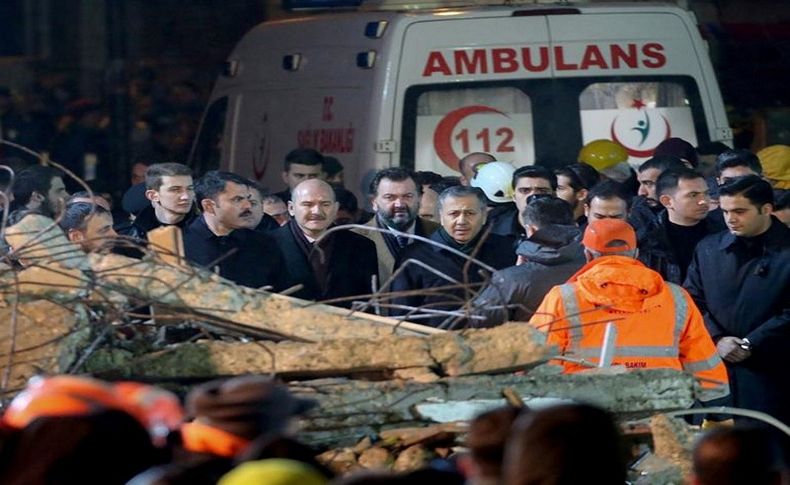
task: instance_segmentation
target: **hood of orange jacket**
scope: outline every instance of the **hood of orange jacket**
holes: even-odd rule
[[[665,284],[660,274],[646,267],[636,259],[622,256],[602,256],[589,262],[567,281],[577,283],[577,290],[581,298],[596,305],[606,306],[615,311],[635,312],[648,309],[660,302],[651,299],[662,292]]]

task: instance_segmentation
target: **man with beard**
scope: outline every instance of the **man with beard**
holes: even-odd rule
[[[668,170],[680,171],[687,168],[683,161],[675,156],[665,155],[654,157],[644,162],[638,169],[637,179],[639,183],[638,196],[632,200],[632,205],[628,217],[628,221],[636,231],[638,238],[643,238],[652,228],[656,221],[658,216],[664,209],[660,203],[656,194],[656,182],[661,173]]]
[[[13,182],[13,195],[12,210],[23,209],[34,211],[54,219],[62,212],[65,201],[68,195],[62,178],[58,171],[51,167],[40,165],[34,165],[21,170]]]
[[[209,171],[199,180],[196,189],[196,195],[204,213],[192,221],[185,229],[183,238],[186,259],[191,263],[211,269],[219,267],[219,275],[241,285],[256,288],[271,286],[276,292],[283,289],[283,263],[281,254],[269,236],[249,228],[254,218],[251,201],[252,195],[248,180],[233,173],[216,171]]]
[[[421,236],[428,237],[440,226],[436,223],[417,216],[420,208],[420,189],[409,171],[402,168],[389,168],[378,172],[370,184],[370,192],[375,216],[365,226]],[[391,277],[394,264],[404,248],[415,240],[392,232],[384,233],[375,231],[354,230],[375,243],[378,262],[378,274],[381,279],[379,285],[384,284]]]
[[[443,191],[438,200],[441,227],[431,235],[431,240],[448,248],[418,241],[405,249],[396,263],[395,270],[404,266],[394,279],[390,289],[394,292],[404,292],[402,296],[394,299],[392,304],[440,311],[428,319],[416,319],[412,321],[436,327],[444,326],[447,319],[448,326],[454,318],[440,312],[449,310],[453,311],[463,304],[473,290],[491,274],[486,275],[488,268],[469,260],[458,253],[472,257],[495,270],[512,265],[515,260],[515,253],[508,238],[490,233],[483,240],[483,228],[486,222],[486,211],[487,199],[482,190],[473,187],[455,186]],[[411,310],[396,307],[391,313],[406,316]],[[437,290],[452,285],[457,287]],[[422,263],[416,265],[412,260]],[[469,288],[460,287],[469,284]]]
[[[309,179],[298,184],[293,190],[289,208],[292,218],[288,223],[271,233],[283,255],[289,287],[301,284],[302,288],[291,295],[300,298],[319,301],[339,299],[356,295],[370,294],[372,278],[377,275],[376,249],[372,242],[364,237],[347,230],[340,230],[325,234],[335,221],[339,205],[336,200],[333,188],[326,182],[316,179]],[[351,300],[336,302],[341,306],[350,307]]]

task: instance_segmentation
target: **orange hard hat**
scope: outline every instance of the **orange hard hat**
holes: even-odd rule
[[[185,413],[178,397],[173,393],[164,389],[151,385],[128,381],[115,383],[114,387],[115,393],[126,406],[132,408],[131,412],[147,427],[152,434],[161,433],[163,427],[169,430],[174,430],[179,428],[183,422]]]

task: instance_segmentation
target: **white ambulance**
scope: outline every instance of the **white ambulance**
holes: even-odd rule
[[[597,138],[613,139],[627,148],[634,166],[647,159],[662,140],[676,136],[697,144],[709,141],[732,142],[717,81],[692,13],[676,5],[664,3],[599,3],[550,5],[510,0],[504,5],[410,9],[364,6],[357,10],[263,23],[248,33],[235,48],[215,86],[190,158],[197,173],[217,167],[257,179],[270,190],[282,189],[283,157],[295,147],[310,147],[339,159],[345,168],[347,187],[362,195],[373,172],[393,165],[457,176],[459,157],[481,150],[517,166],[536,163],[554,167],[574,162],[581,145]]]

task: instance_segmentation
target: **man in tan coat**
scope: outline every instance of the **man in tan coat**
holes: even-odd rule
[[[416,183],[410,171],[400,168],[388,168],[377,173],[370,185],[370,192],[375,215],[366,225],[381,229],[387,229],[420,236],[428,237],[439,227],[437,223],[418,217],[420,198],[420,188]],[[378,261],[379,287],[386,283],[392,274],[394,264],[402,249],[414,241],[412,239],[390,233],[384,233],[376,231],[357,231],[375,242]]]

